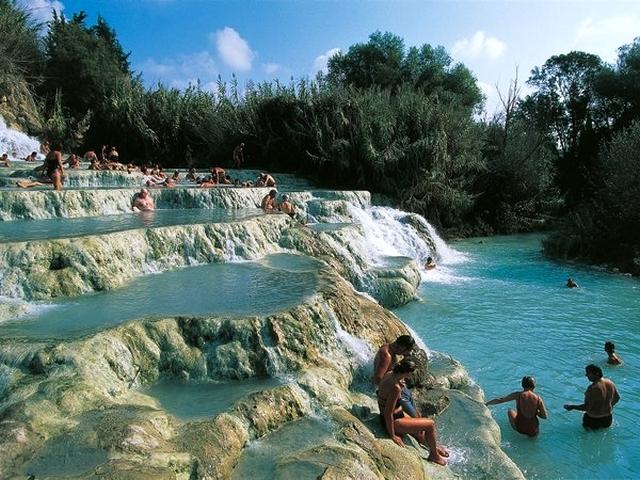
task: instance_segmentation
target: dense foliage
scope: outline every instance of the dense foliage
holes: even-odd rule
[[[478,120],[484,100],[473,74],[463,65],[454,61],[442,46],[407,46],[396,34],[378,32],[330,59],[328,73],[311,80],[238,85],[235,76],[229,84],[220,79],[215,92],[202,89],[198,83],[180,91],[160,85],[147,89],[130,66],[128,56],[113,30],[101,16],[90,26],[84,13],[54,17],[45,33],[12,0],[0,0],[0,95],[8,97],[11,107],[0,111],[16,110],[17,85],[37,107],[43,122],[28,122],[19,114],[14,120],[25,128],[71,150],[97,149],[103,144],[117,145],[123,159],[140,163],[161,163],[168,166],[230,165],[233,146],[244,141],[246,165],[274,171],[289,171],[304,175],[324,186],[367,189],[387,196],[394,204],[423,214],[451,234],[506,233],[544,228],[561,219],[559,230],[545,245],[549,253],[620,263],[638,256],[638,243],[629,232],[637,227],[637,218],[621,199],[639,198],[640,188],[625,172],[638,170],[638,156],[631,154],[637,142],[640,113],[640,41],[621,47],[616,65],[609,65],[597,56],[580,51],[554,56],[532,71],[528,83],[534,92],[522,99],[516,79],[502,98],[503,112],[488,120]],[[604,240],[622,245],[612,254],[601,248]]]

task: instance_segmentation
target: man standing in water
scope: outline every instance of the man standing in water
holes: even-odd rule
[[[153,199],[146,188],[142,188],[135,198],[133,202],[132,209],[134,212],[147,211],[152,211],[155,207]]]
[[[612,415],[613,407],[617,404],[620,399],[616,386],[611,380],[604,378],[601,368],[593,364],[589,364],[585,369],[588,380],[592,382],[585,392],[585,399],[584,403],[579,405],[565,404],[564,408],[569,411],[574,410],[584,411],[583,420],[583,426],[588,429],[599,429],[608,428],[612,423]]]

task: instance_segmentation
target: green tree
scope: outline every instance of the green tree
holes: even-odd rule
[[[600,137],[608,127],[608,116],[601,99],[595,91],[595,80],[606,66],[598,56],[582,52],[573,51],[567,54],[554,56],[547,60],[541,68],[537,67],[533,69],[528,83],[538,90],[523,101],[522,107],[529,120],[538,129],[548,135],[556,149],[558,161],[558,183],[570,204],[576,204],[588,193],[585,188],[589,177],[594,174],[593,166]]]

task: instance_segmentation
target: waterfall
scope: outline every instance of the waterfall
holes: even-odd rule
[[[458,263],[465,260],[464,254],[460,253],[446,245],[445,241],[438,235],[434,227],[422,217],[418,215],[387,207],[372,207],[365,209],[350,205],[349,212],[353,219],[362,226],[364,237],[364,248],[367,256],[371,262],[377,265],[384,263],[384,257],[395,256],[404,256],[412,258],[422,265],[430,255],[438,262],[444,264]],[[425,235],[421,235],[420,230],[424,230],[431,237],[432,245],[425,239]]]
[[[323,309],[333,323],[336,333],[337,338],[343,346],[352,356],[358,365],[365,365],[371,362],[374,356],[374,354],[369,345],[365,340],[352,335],[342,328],[335,314],[327,305],[323,305]]]
[[[9,128],[1,115],[0,118],[0,155],[7,153],[12,160],[17,159],[21,160],[34,151],[39,152],[40,145],[39,141],[21,132]]]

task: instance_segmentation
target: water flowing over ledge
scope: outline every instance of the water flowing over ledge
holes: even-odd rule
[[[0,470],[15,476],[117,476],[133,470],[141,478],[240,478],[249,471],[303,477],[314,471],[322,478],[522,478],[522,474],[501,450],[499,429],[482,403],[482,393],[457,361],[428,351],[422,342],[416,358],[422,362],[415,395],[423,411],[438,414],[439,435],[452,448],[452,464],[445,469],[425,462],[422,448],[398,448],[379,427],[376,399],[370,383],[372,354],[381,345],[408,331],[404,324],[385,308],[413,301],[421,278],[421,265],[429,255],[442,262],[455,262],[457,253],[447,247],[422,217],[386,207],[372,207],[368,192],[309,191],[290,193],[298,213],[295,220],[285,215],[261,215],[186,224],[154,225],[65,238],[0,243],[0,293],[11,299],[0,311]],[[160,302],[153,318],[143,318],[122,299],[123,313],[116,322],[99,321],[89,329],[20,328],[19,322],[58,318],[45,309],[58,307],[55,301],[102,290],[105,299],[136,287],[137,277],[154,273],[161,282],[188,284],[170,276],[195,273],[189,266],[256,260],[280,279],[268,287],[248,279],[234,281],[230,289],[255,289],[277,305],[253,312],[210,309],[208,315],[196,310],[196,295],[232,307],[231,297],[185,286],[184,296],[194,295],[194,311],[188,312],[169,296],[166,300],[185,314],[170,313]],[[6,218],[75,218],[128,211],[134,189],[0,192],[0,215]],[[155,386],[186,384],[201,392],[230,381],[246,382],[241,398],[203,419],[201,411],[174,413],[155,392]],[[266,189],[179,189],[153,191],[158,204],[166,208],[254,208]],[[297,289],[308,276],[319,275],[292,307],[270,289]],[[208,278],[213,292],[229,283],[222,274]],[[285,442],[284,434],[294,448],[285,452],[276,448]],[[82,295],[75,304],[94,300]]]

